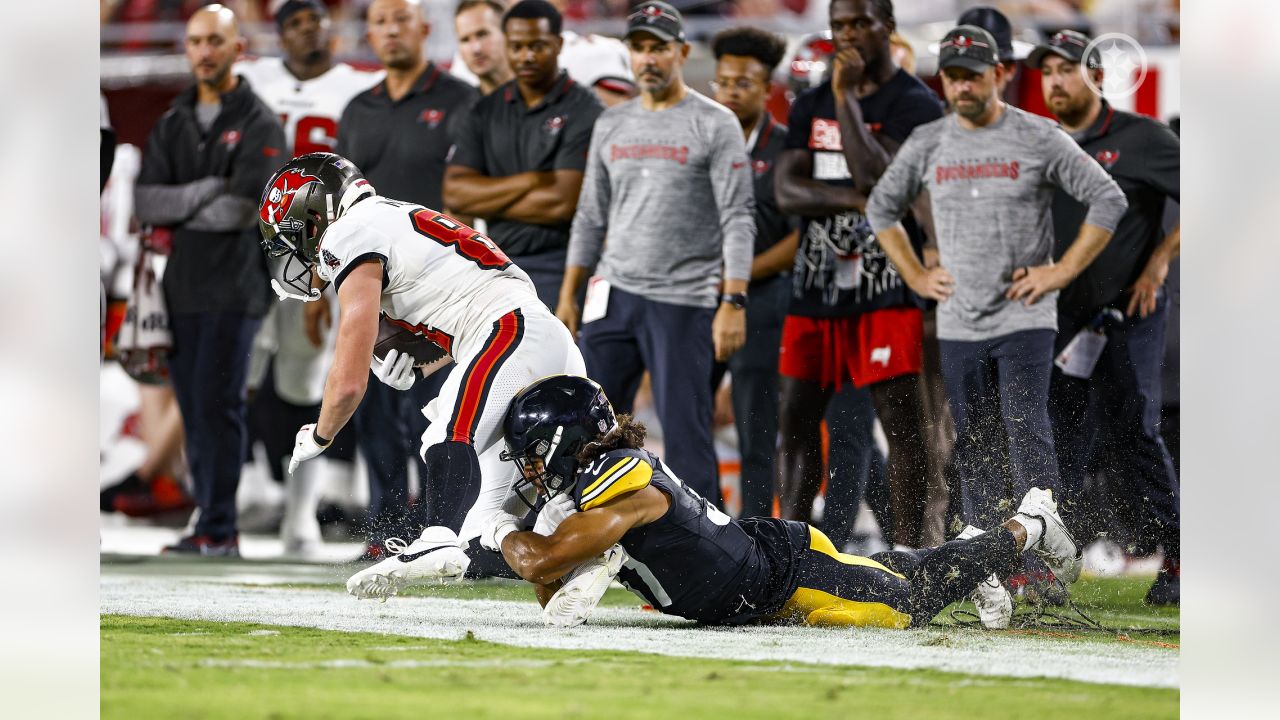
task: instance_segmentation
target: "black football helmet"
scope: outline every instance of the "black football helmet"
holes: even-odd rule
[[[259,221],[263,249],[267,256],[272,286],[281,299],[316,300],[321,292],[312,287],[311,275],[319,260],[319,243],[328,226],[362,199],[373,196],[375,192],[358,168],[347,159],[333,153],[310,153],[292,159],[273,176],[265,188],[260,204]]]
[[[595,382],[585,377],[569,375],[557,375],[542,379],[524,388],[513,398],[504,422],[504,432],[507,448],[501,455],[501,459],[515,462],[520,472],[516,485],[517,492],[526,489],[536,477],[547,499],[571,488],[580,467],[576,456],[586,444],[606,434],[617,426],[615,414],[602,388]]]

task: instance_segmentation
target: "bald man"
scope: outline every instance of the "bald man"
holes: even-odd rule
[[[244,391],[250,348],[271,296],[257,229],[256,208],[262,189],[278,165],[288,158],[282,125],[243,79],[230,72],[232,64],[246,45],[233,11],[216,3],[197,10],[186,26],[185,50],[196,84],[178,96],[150,133],[134,195],[138,221],[172,236],[172,251],[163,280],[173,341],[169,369],[186,431],[186,447],[199,514],[193,533],[164,551],[206,556],[239,556],[235,502],[246,438]]]

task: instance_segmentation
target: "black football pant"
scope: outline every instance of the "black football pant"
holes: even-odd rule
[[[904,628],[922,628],[947,606],[968,596],[978,584],[994,573],[1001,574],[1019,559],[1013,534],[1002,527],[969,540],[954,540],[936,548],[908,553],[893,553],[900,573],[888,568],[889,552],[866,558],[837,552],[825,535],[811,527],[809,548],[803,551],[797,561],[796,578],[797,589],[774,618],[811,625]]]
[[[274,359],[269,363],[261,383],[248,408],[248,419],[251,443],[262,443],[267,457],[271,477],[278,483],[284,483],[284,464],[292,455],[297,432],[302,425],[317,422],[321,405],[296,405],[280,397],[275,388],[275,367]],[[330,446],[325,450],[323,457],[350,462],[354,459],[356,445],[354,423],[348,423],[337,435]],[[245,459],[251,459],[253,453],[249,453]]]
[[[173,313],[170,317],[173,345],[169,368],[184,427],[187,458],[193,482],[193,494],[200,512],[193,532],[220,541],[236,534],[236,495],[248,440],[246,417],[246,382],[253,340],[261,323],[261,318],[237,312],[208,312],[204,313]]]

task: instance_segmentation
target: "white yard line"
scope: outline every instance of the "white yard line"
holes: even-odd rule
[[[525,647],[630,651],[674,656],[819,664],[924,668],[981,675],[1019,677],[1052,677],[1088,682],[1177,688],[1179,653],[1175,650],[1132,644],[1103,643],[1086,640],[1072,642],[959,629],[911,631],[822,629],[795,627],[698,628],[682,620],[635,609],[599,608],[589,625],[568,630],[544,628],[536,603],[408,597],[383,602],[355,600],[338,592],[237,586],[172,578],[131,576],[115,572],[103,575],[100,585],[101,613],[222,621],[234,621],[457,640],[470,631],[479,640]]]

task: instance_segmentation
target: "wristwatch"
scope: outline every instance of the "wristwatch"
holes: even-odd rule
[[[721,303],[728,304],[738,309],[745,309],[747,305],[747,301],[748,295],[744,292],[739,293],[726,293],[721,295],[720,299]]]

